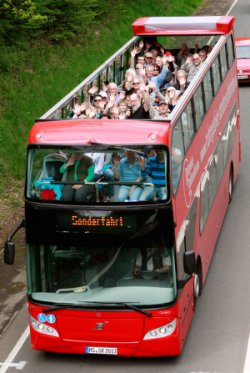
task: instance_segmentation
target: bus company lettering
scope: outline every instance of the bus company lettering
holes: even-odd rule
[[[103,217],[105,216],[99,217],[80,217],[76,215],[72,215],[71,222],[72,222],[72,226],[91,227],[123,227],[124,225],[124,221],[123,217]]]
[[[215,135],[218,128],[221,122],[223,116],[231,99],[236,88],[236,84],[237,84],[236,78],[233,78],[227,88],[227,91],[226,95],[224,95],[222,100],[217,111],[215,111],[213,115],[213,119],[211,124],[208,128],[207,133],[205,137],[205,142],[201,150],[200,155],[200,161],[202,162],[208,151],[209,147],[214,140]]]
[[[186,159],[185,158],[184,165],[184,175],[185,173],[184,182],[184,192],[185,202],[187,207],[190,207],[193,197],[193,186],[195,178],[199,170],[200,166],[199,160],[195,161],[193,156],[190,160]]]

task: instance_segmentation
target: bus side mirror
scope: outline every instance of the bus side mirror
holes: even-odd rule
[[[16,226],[14,230],[8,237],[5,243],[4,250],[4,263],[7,264],[11,265],[14,263],[15,253],[15,245],[12,241],[12,239],[14,236],[20,229],[25,227],[25,220],[23,217],[18,224]]]
[[[195,274],[195,255],[194,251],[187,251],[185,252],[184,253],[184,270],[187,274],[192,275],[194,272]]]
[[[11,241],[7,240],[5,243],[4,250],[4,260],[5,264],[13,265],[12,264],[14,263],[15,251],[15,244]]]

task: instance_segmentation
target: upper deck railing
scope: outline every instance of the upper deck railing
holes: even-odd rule
[[[91,74],[86,78],[63,98],[42,116],[40,119],[67,119],[70,108],[74,106],[74,98],[78,97],[79,102],[83,102],[87,94],[89,89],[94,86],[97,86],[99,90],[101,90],[102,84],[108,81],[114,82],[119,86],[124,78],[125,74],[127,68],[129,68],[130,51],[134,48],[137,41],[139,37],[133,37],[121,48],[108,59],[99,67]]]

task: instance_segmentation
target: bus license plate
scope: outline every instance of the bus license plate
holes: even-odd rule
[[[89,354],[95,354],[112,355],[117,355],[118,351],[117,352],[117,348],[113,347],[86,347],[86,353]]]
[[[238,76],[239,81],[240,80],[244,80],[248,79],[248,75],[241,75],[243,76]]]

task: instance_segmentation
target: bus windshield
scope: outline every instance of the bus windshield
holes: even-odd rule
[[[111,307],[115,303],[125,303],[137,306],[149,306],[173,303],[177,295],[175,274],[174,253],[173,247],[167,247],[163,237],[151,232],[145,240],[132,239],[126,240],[123,235],[114,237],[101,234],[89,235],[82,245],[54,245],[28,244],[28,291],[31,298],[37,302],[56,305],[72,305],[78,307],[90,307],[97,303],[104,304]]]
[[[127,203],[165,201],[169,198],[167,178],[168,162],[167,149],[159,146],[144,146],[88,147],[72,147],[68,148],[58,147],[32,147],[28,151],[28,167],[26,189],[26,197],[30,199],[45,202],[49,200],[59,203],[82,204],[87,203]]]

